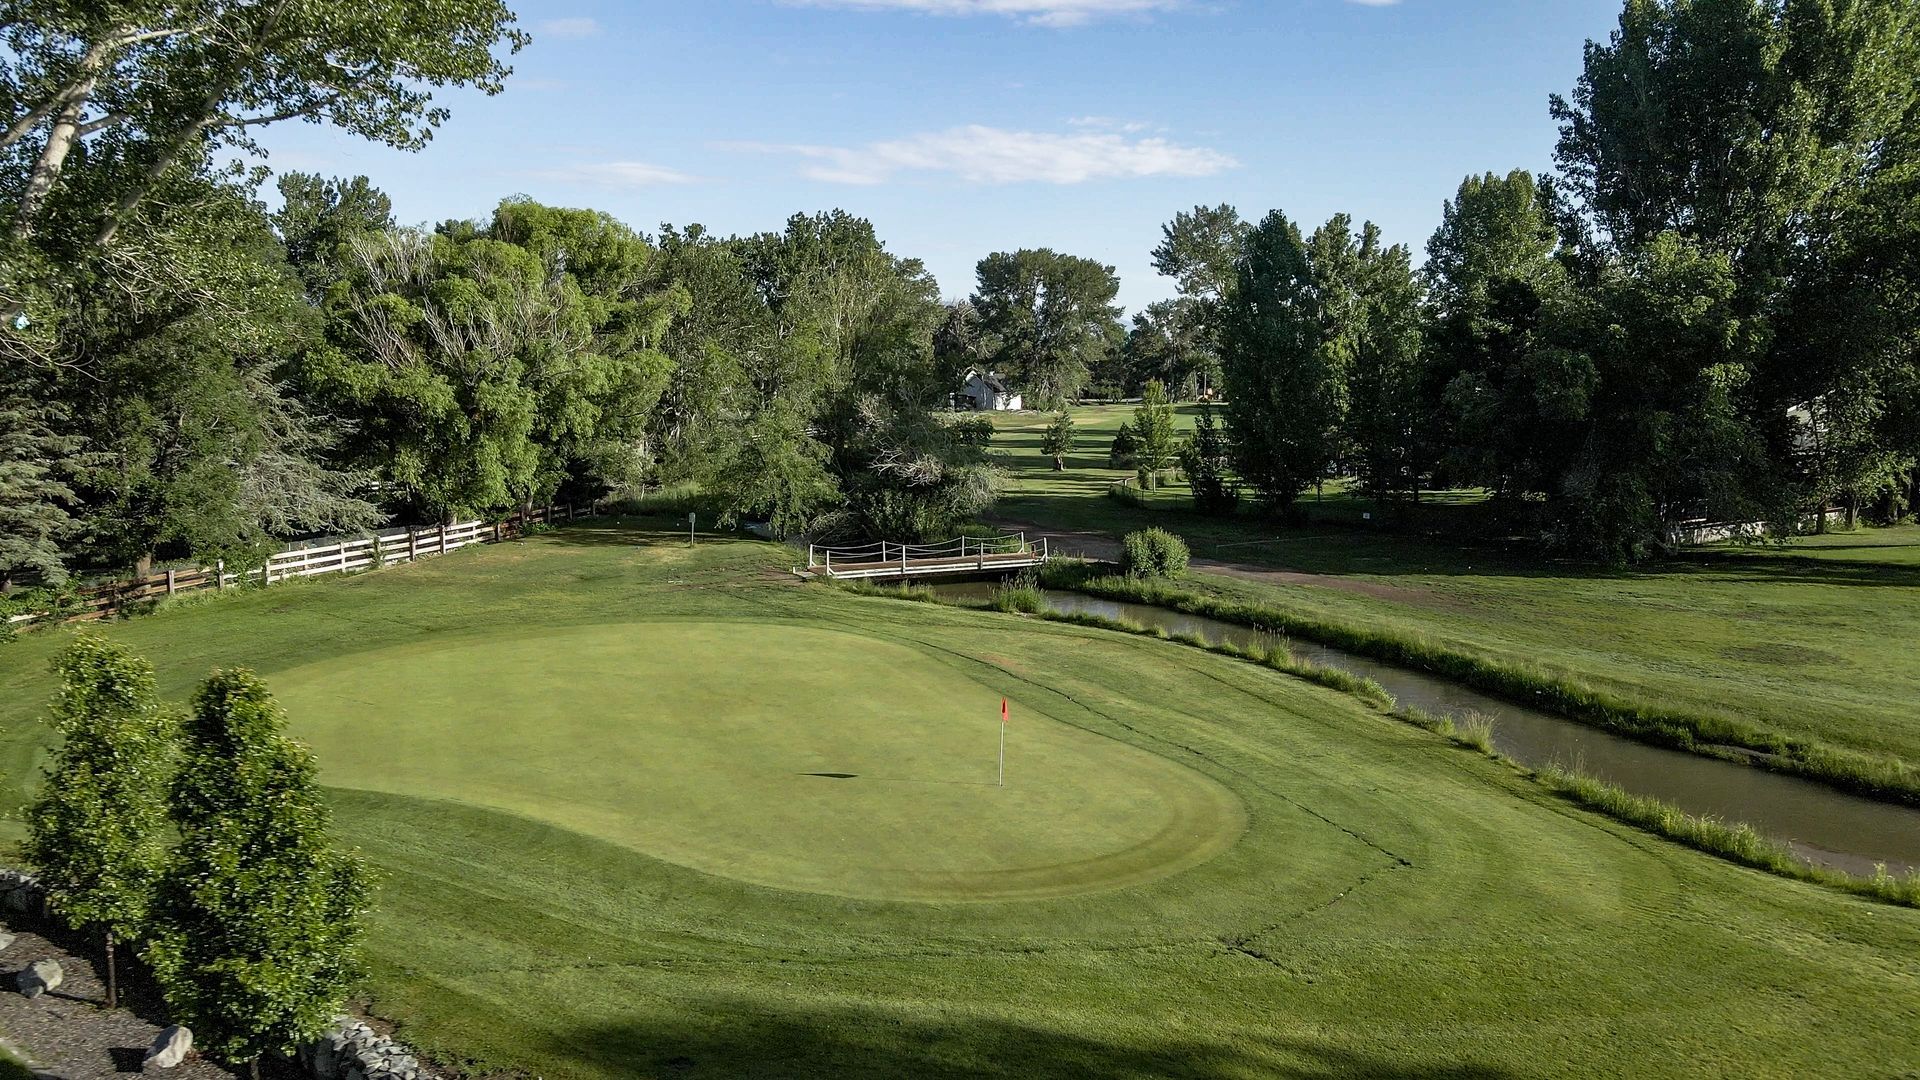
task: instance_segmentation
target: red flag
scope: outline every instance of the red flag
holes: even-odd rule
[[[1008,700],[1003,696],[1002,707],[1002,721],[1004,726],[1008,721]]]

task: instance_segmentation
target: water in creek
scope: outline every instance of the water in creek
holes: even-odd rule
[[[1161,608],[1048,590],[1045,599],[1055,611],[1097,614],[1250,648],[1283,644],[1301,659],[1376,679],[1400,704],[1458,718],[1477,713],[1491,720],[1498,751],[1530,768],[1558,764],[1574,767],[1638,794],[1655,797],[1693,814],[1750,824],[1758,831],[1787,841],[1799,855],[1813,862],[1867,875],[1883,862],[1895,874],[1920,868],[1920,810],[1853,796],[1813,782],[1752,767],[1645,744],[1540,711],[1495,698],[1429,674],[1387,664],[1309,642],[1279,638],[1254,629]],[[941,596],[959,600],[988,600],[992,585],[973,582],[934,585]]]

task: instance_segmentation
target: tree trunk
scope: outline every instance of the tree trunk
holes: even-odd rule
[[[1056,454],[1053,458],[1053,467],[1055,472],[1064,471],[1064,464],[1063,457]]]
[[[142,579],[151,575],[154,556],[153,551],[146,551],[137,557],[133,570],[133,576],[137,579]]]
[[[109,1009],[118,1008],[117,975],[115,944],[114,935],[110,931],[104,934],[106,981],[106,1004]]]
[[[51,194],[73,145],[77,139],[80,120],[90,98],[93,80],[86,79],[81,92],[75,95],[58,113],[46,142],[35,162],[17,208],[16,217],[11,230],[13,239],[22,240],[32,235],[35,222]]]
[[[1845,501],[1845,530],[1852,531],[1857,527],[1859,516],[1860,499],[1857,491],[1849,491]]]

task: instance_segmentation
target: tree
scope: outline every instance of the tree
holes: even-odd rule
[[[430,235],[413,229],[363,235],[353,243],[348,279],[330,305],[329,348],[312,350],[302,359],[301,378],[308,392],[358,424],[353,462],[379,471],[386,484],[416,510],[442,520],[460,510],[487,512],[546,501],[568,484],[601,490],[636,480],[646,465],[639,450],[654,408],[668,385],[672,362],[660,348],[673,318],[692,304],[684,288],[655,286],[646,275],[653,251],[640,236],[603,213],[553,209],[522,200],[507,200],[487,227],[455,222]]]
[[[83,463],[79,455],[81,438],[61,433],[57,408],[37,403],[29,397],[27,388],[0,385],[0,594],[11,590],[23,575],[33,575],[46,584],[60,586],[67,578],[65,545],[79,537],[83,525],[74,515],[79,503],[70,483],[72,473]]]
[[[1225,300],[1238,284],[1237,264],[1243,253],[1251,229],[1232,205],[1222,204],[1215,207],[1196,206],[1191,212],[1179,212],[1172,221],[1164,226],[1162,242],[1151,252],[1155,271],[1175,280],[1182,297],[1205,303],[1217,304]]]
[[[346,276],[344,257],[352,240],[393,228],[390,198],[362,176],[348,180],[323,178],[317,174],[290,172],[281,175],[277,183],[283,206],[269,217],[286,250],[288,260],[305,284],[308,297],[316,303],[323,301],[330,285]]]
[[[1244,255],[1251,228],[1232,205],[1224,204],[1210,208],[1201,206],[1179,214],[1163,228],[1162,242],[1151,252],[1156,271],[1175,280],[1181,298],[1167,314],[1152,318],[1147,326],[1161,330],[1188,358],[1177,379],[1171,370],[1159,374],[1170,386],[1183,389],[1192,381],[1211,387],[1218,378],[1218,357],[1225,307],[1238,284],[1238,264]]]
[[[252,151],[254,130],[290,119],[323,123],[393,147],[412,150],[423,146],[448,112],[432,104],[432,88],[470,86],[496,94],[510,70],[493,52],[502,41],[514,52],[528,41],[501,0],[452,0],[425,6],[405,0],[232,0],[184,5],[152,0],[77,5],[59,0],[18,0],[6,22],[5,41],[11,61],[0,74],[0,98],[12,106],[0,150],[19,144],[30,164],[15,198],[13,234],[25,237],[41,225],[78,146],[86,149],[79,157],[109,182],[79,186],[78,211],[101,245],[111,242],[124,222],[175,167],[226,150]]]
[[[1204,324],[1198,302],[1183,299],[1156,302],[1134,316],[1123,350],[1128,389],[1143,387],[1149,380],[1160,380],[1175,397],[1192,398],[1218,384],[1219,362],[1210,328]]]
[[[74,475],[72,486],[86,504],[92,559],[145,570],[158,553],[248,561],[293,532],[357,530],[380,519],[376,509],[356,496],[360,478],[325,467],[325,453],[339,431],[291,395],[283,374],[293,357],[313,341],[318,324],[261,213],[242,190],[209,176],[171,177],[161,198],[129,222],[119,242],[104,250],[87,249],[59,284],[63,295],[59,351],[42,384],[98,457]]]
[[[167,854],[166,792],[173,762],[172,719],[155,703],[152,667],[120,646],[93,635],[81,635],[54,661],[63,685],[52,706],[51,718],[62,738],[37,797],[27,810],[28,834],[24,856],[39,872],[55,906],[74,927],[97,930],[104,939],[108,1008],[118,1006],[116,941],[138,940],[148,928],[155,887]]]
[[[1770,501],[1781,484],[1797,484],[1806,504],[1879,483],[1885,463],[1900,456],[1891,427],[1867,418],[1900,412],[1881,390],[1901,383],[1914,324],[1898,251],[1920,241],[1920,221],[1892,207],[1910,203],[1920,110],[1920,9],[1902,0],[1726,0],[1681,2],[1629,2],[1608,42],[1589,45],[1583,74],[1570,98],[1556,98],[1558,184],[1580,224],[1584,259],[1625,265],[1667,259],[1654,246],[1678,242],[1704,256],[1728,260],[1734,290],[1729,308],[1761,351],[1722,358],[1746,373],[1727,399],[1743,426],[1764,436],[1768,461],[1744,501]],[[1834,454],[1801,454],[1803,431],[1793,418],[1814,412],[1835,423]]]
[[[1110,333],[1121,311],[1114,303],[1120,285],[1113,268],[1091,260],[1039,249],[989,255],[977,265],[978,287],[971,301],[978,313],[992,363],[1015,378],[1029,401],[1045,407],[1061,406],[1077,397],[1110,346]]]
[[[224,1061],[257,1063],[262,1054],[287,1052],[326,1029],[358,974],[356,952],[371,894],[369,875],[357,859],[329,848],[329,812],[316,782],[312,755],[284,735],[285,718],[263,683],[247,671],[216,672],[200,689],[185,728],[184,753],[172,793],[173,818],[181,840],[159,886],[149,960],[175,1018],[193,1029],[197,1047]]]
[[[1202,401],[1194,429],[1181,448],[1181,461],[1189,482],[1196,510],[1202,514],[1221,515],[1232,513],[1239,502],[1239,492],[1231,474],[1231,450],[1224,432],[1218,424],[1212,403]]]
[[[1428,259],[1422,273],[1430,303],[1421,394],[1426,437],[1416,440],[1416,455],[1434,461],[1452,482],[1484,485],[1510,505],[1553,491],[1572,449],[1566,436],[1589,382],[1582,359],[1545,337],[1577,302],[1566,268],[1555,256],[1557,240],[1547,201],[1531,174],[1516,169],[1502,178],[1491,173],[1467,177],[1443,210],[1443,221],[1427,244]]]
[[[1064,458],[1073,452],[1078,438],[1074,420],[1070,413],[1063,410],[1055,416],[1043,434],[1041,452],[1052,459],[1054,471],[1064,471]]]
[[[1332,435],[1340,417],[1339,372],[1327,346],[1327,306],[1323,303],[1305,238],[1293,222],[1276,210],[1251,231],[1237,285],[1224,310],[1222,345],[1223,384],[1228,395],[1227,426],[1237,472],[1273,510],[1287,511],[1303,489],[1323,476],[1333,453]]]
[[[779,537],[804,531],[822,513],[841,502],[842,492],[826,466],[832,450],[808,434],[806,421],[790,407],[777,405],[768,407],[735,427],[716,429],[713,444],[703,458],[702,486],[722,507],[721,524],[730,525],[744,521],[763,521]]]
[[[1389,500],[1405,495],[1417,500],[1422,478],[1425,422],[1422,293],[1406,248],[1398,245],[1382,250],[1375,244],[1364,252],[1361,270],[1360,328],[1355,339],[1348,377],[1348,440],[1355,450],[1354,465],[1364,489],[1378,499]]]
[[[1134,455],[1139,468],[1148,472],[1157,472],[1171,466],[1178,457],[1178,443],[1175,433],[1174,410],[1163,385],[1156,379],[1146,384],[1140,405],[1136,407],[1131,424],[1135,438]]]

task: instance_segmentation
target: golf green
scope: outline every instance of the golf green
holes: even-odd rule
[[[313,746],[331,783],[365,790],[446,799],[514,813],[589,834],[685,867],[760,885],[867,899],[962,900],[1063,896],[1149,881],[1203,863],[1235,843],[1247,821],[1238,799],[1217,781],[1148,751],[1061,721],[1025,702],[1013,700],[1004,786],[997,780],[1002,694],[904,644],[816,626],[659,620],[444,639],[335,658],[281,673],[273,682],[301,737]]]

